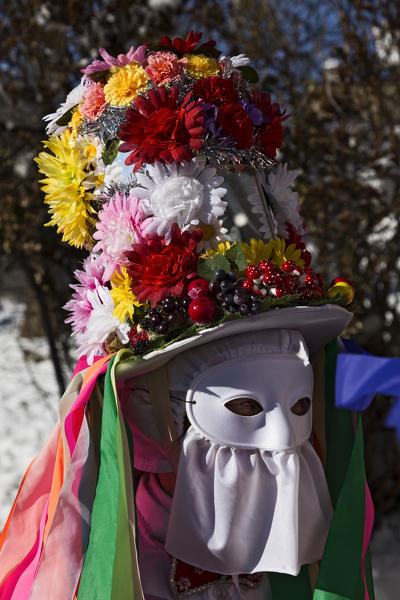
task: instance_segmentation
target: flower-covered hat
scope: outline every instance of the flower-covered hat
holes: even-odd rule
[[[350,282],[340,277],[327,287],[322,276],[311,267],[312,258],[304,243],[305,226],[299,211],[299,195],[291,188],[297,174],[278,162],[276,155],[282,141],[283,124],[289,115],[265,93],[255,87],[258,77],[247,56],[222,57],[212,41],[201,43],[201,34],[191,32],[186,39],[163,37],[158,44],[146,44],[114,58],[100,48],[101,57],[84,69],[81,81],[55,113],[46,117],[49,138],[36,160],[45,178],[41,180],[51,218],[48,225],[55,225],[65,241],[90,253],[76,272],[72,298],[65,306],[81,355],[87,355],[89,361],[123,347],[132,348],[131,368],[144,372],[191,346],[240,332],[279,328],[300,330],[313,353],[344,329],[352,315],[341,306],[351,303],[355,292]]]

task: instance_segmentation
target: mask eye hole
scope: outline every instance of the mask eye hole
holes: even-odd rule
[[[250,398],[240,397],[242,398],[236,398],[227,402],[225,406],[227,409],[236,414],[243,416],[253,416],[259,414],[263,409],[261,405],[254,399]]]
[[[307,413],[310,407],[311,403],[311,402],[310,398],[306,397],[302,397],[291,407],[290,411],[296,415],[301,416]]]

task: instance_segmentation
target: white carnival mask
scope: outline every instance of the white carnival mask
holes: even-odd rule
[[[188,390],[186,396],[187,415],[191,426],[184,437],[165,547],[173,556],[202,569],[230,575],[270,571],[297,574],[303,565],[321,559],[332,513],[332,509],[322,465],[308,440],[312,425],[311,403],[313,383],[313,375],[304,341],[300,334],[293,331],[276,330],[236,336],[206,345],[172,360],[169,367],[170,389],[178,391]]]

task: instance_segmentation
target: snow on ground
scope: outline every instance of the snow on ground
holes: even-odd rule
[[[20,336],[19,328],[24,312],[24,304],[3,297],[0,301],[0,498],[0,530],[5,522],[21,480],[32,458],[38,453],[48,437],[58,417],[58,403],[59,395],[52,364],[49,358],[47,342],[44,338],[24,338]],[[373,571],[376,589],[376,600],[392,600],[397,597],[400,584],[400,513],[396,512],[384,517],[372,540],[372,551]]]
[[[0,477],[0,531],[4,524],[22,478],[29,464],[44,444],[58,418],[58,401],[59,395],[51,361],[48,357],[48,347],[45,338],[21,338],[19,334],[19,325],[24,315],[24,305],[3,297],[0,301]],[[31,360],[24,360],[28,355]]]

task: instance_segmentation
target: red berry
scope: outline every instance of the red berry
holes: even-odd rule
[[[314,271],[310,268],[306,268],[305,271],[305,277],[304,282],[305,280],[305,285],[310,288],[313,288],[318,286],[318,281]]]
[[[275,274],[275,282],[278,287],[280,287],[286,285],[286,281],[287,277],[282,271],[277,271]]]
[[[275,296],[279,298],[284,296],[288,294],[288,291],[286,287],[282,286],[275,288]]]
[[[291,274],[287,276],[286,280],[286,284],[291,293],[295,293],[298,288],[300,285],[300,279],[298,275]]]
[[[296,268],[296,264],[291,260],[286,260],[286,261],[282,263],[281,268],[284,272],[290,273]]]
[[[215,302],[209,298],[205,297],[200,297],[191,301],[188,309],[188,313],[191,320],[195,323],[201,324],[205,324],[213,321],[216,315],[217,308]]]
[[[274,272],[275,269],[271,261],[267,260],[264,260],[259,263],[259,269],[263,272]]]
[[[248,291],[249,291],[253,290],[254,286],[254,283],[252,279],[245,279],[242,284],[242,288]]]
[[[263,279],[263,281],[266,286],[270,286],[275,285],[276,281],[275,276],[275,274],[265,272],[262,279]]]
[[[188,288],[188,296],[193,300],[197,298],[205,297],[209,297],[210,295],[209,285],[209,281],[203,278],[197,278],[192,280]]]
[[[311,299],[313,297],[313,293],[311,289],[303,287],[302,286],[299,290],[299,291],[302,295],[302,299],[307,300]]]
[[[251,279],[256,279],[260,277],[260,270],[257,266],[252,264],[247,267],[245,271],[247,277]]]

